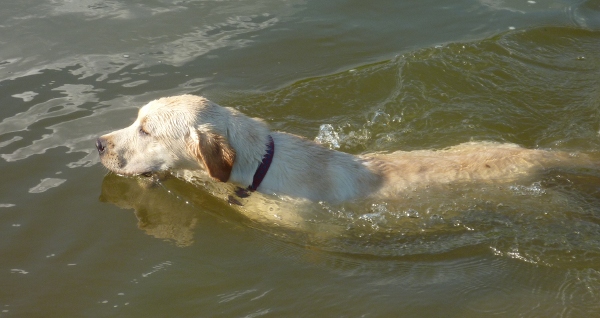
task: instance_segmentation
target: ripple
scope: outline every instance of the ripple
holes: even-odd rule
[[[546,193],[545,189],[542,188],[541,182],[536,182],[529,186],[517,185],[513,185],[509,186],[509,189],[515,192],[515,194],[528,196],[529,195],[536,196],[540,196],[545,194]]]
[[[24,102],[28,102],[33,100],[35,96],[36,96],[39,94],[32,91],[28,91],[18,94],[10,95],[13,97],[17,98],[21,98]]]
[[[145,84],[149,82],[148,80],[137,80],[139,81],[135,81],[123,84],[122,86],[125,87],[129,87],[127,88],[139,86]]]
[[[83,14],[90,17],[97,18],[111,17],[126,18],[130,17],[131,15],[128,10],[125,9],[123,4],[115,1],[81,0],[83,1],[66,1],[54,2],[52,15],[75,14]]]
[[[597,58],[576,59],[596,52],[600,33],[572,28],[541,28],[501,34],[487,39],[466,43],[454,43],[407,53],[392,60],[367,65],[327,76],[306,79],[272,92],[258,93],[227,104],[249,111],[249,115],[275,119],[274,129],[284,128],[291,123],[315,128],[316,140],[347,152],[367,152],[447,147],[468,139],[518,142],[528,147],[571,148],[581,151],[598,149],[600,142],[586,136],[597,133],[595,90],[599,65]],[[460,257],[466,249],[473,255],[491,255],[529,265],[551,267],[574,266],[593,266],[600,254],[598,208],[594,204],[593,191],[578,193],[552,182],[562,172],[551,171],[546,175],[533,175],[521,181],[497,185],[453,185],[446,187],[409,191],[393,200],[377,202],[353,202],[341,205],[305,204],[279,197],[255,195],[240,208],[234,207],[215,213],[257,229],[297,246],[343,255],[384,259]],[[234,19],[228,22],[242,27],[269,22],[271,16]],[[197,186],[219,198],[226,198],[229,190],[200,182]],[[205,36],[227,35],[227,27],[219,24]],[[124,72],[117,77],[119,84],[130,80]],[[298,254],[296,248],[284,249],[281,254]],[[97,113],[98,117],[115,118],[115,113]]]
[[[465,307],[476,312],[494,315],[497,314],[517,314],[521,305],[519,301],[515,299],[508,288],[488,287],[477,287],[466,291],[459,296],[459,302],[464,304]]]
[[[52,188],[57,187],[64,183],[67,179],[49,178],[44,178],[46,179],[42,179],[40,183],[29,190],[29,193],[41,193],[46,191]]]
[[[219,303],[225,303],[230,302],[239,298],[246,295],[257,292],[257,290],[255,289],[251,289],[249,290],[237,291],[232,293],[226,294],[224,294],[216,295],[220,298]]]
[[[568,270],[560,285],[556,297],[563,309],[562,313],[564,316],[581,317],[600,312],[600,302],[598,302],[600,295],[600,271],[589,268],[584,270],[572,269]]]
[[[173,265],[174,264],[170,261],[166,261],[151,267],[153,268],[149,271],[144,273],[143,272],[141,276],[144,278],[148,277],[149,276],[158,272],[166,270],[169,266]]]

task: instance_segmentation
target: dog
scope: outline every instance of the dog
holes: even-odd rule
[[[490,142],[469,142],[441,150],[424,150],[354,155],[329,149],[307,139],[288,133],[271,131],[261,119],[251,118],[232,108],[222,107],[202,97],[190,95],[182,95],[153,100],[141,108],[134,123],[130,126],[99,137],[96,143],[102,165],[119,175],[148,175],[159,172],[180,170],[203,171],[216,181],[236,184],[236,197],[246,197],[255,191],[335,204],[363,198],[392,198],[408,191],[440,185],[473,183],[498,184],[510,182],[545,169],[566,166],[589,167],[596,168],[595,162],[589,155],[547,150],[524,148],[514,144]]]

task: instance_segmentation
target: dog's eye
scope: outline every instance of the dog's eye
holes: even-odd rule
[[[139,129],[139,133],[144,136],[149,136],[150,134],[143,128],[145,127],[140,127]]]

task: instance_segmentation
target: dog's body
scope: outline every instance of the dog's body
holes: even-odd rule
[[[203,170],[216,180],[234,183],[244,187],[253,183],[253,178],[265,155],[271,135],[275,149],[270,166],[257,190],[264,193],[273,193],[335,203],[366,197],[386,198],[393,197],[404,191],[443,184],[470,182],[506,182],[541,169],[562,165],[594,166],[586,155],[571,156],[567,153],[523,148],[516,145],[486,142],[472,142],[439,151],[426,150],[357,156],[328,149],[306,139],[286,133],[270,131],[265,123],[258,119],[248,117],[233,109],[219,106],[201,97],[188,95],[156,99],[140,109],[137,119],[131,126],[100,137],[96,143],[103,164],[110,170],[119,174],[134,175],[167,170]]]

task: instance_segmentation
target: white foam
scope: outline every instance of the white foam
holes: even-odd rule
[[[340,138],[337,132],[336,132],[331,124],[322,124],[319,129],[319,133],[315,139],[317,143],[328,146],[331,149],[340,149]]]

